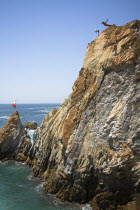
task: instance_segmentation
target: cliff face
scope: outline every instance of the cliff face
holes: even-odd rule
[[[14,112],[8,120],[5,125],[0,131],[0,160],[5,160],[14,159],[22,161],[25,161],[27,157],[29,150],[31,146],[30,140],[27,135],[21,122],[19,117],[19,113],[18,112]]]
[[[140,43],[140,22],[136,20],[119,27],[114,25],[106,29],[92,42],[88,45],[83,66],[80,71],[79,76],[73,86],[73,91],[66,101],[62,104],[60,108],[54,110],[45,117],[40,127],[36,132],[35,143],[28,159],[28,163],[32,164],[34,173],[37,176],[43,177],[46,181],[44,188],[48,193],[55,193],[57,197],[65,200],[83,202],[89,201],[94,197],[92,204],[95,209],[101,209],[103,204],[99,202],[102,197],[106,198],[107,209],[111,205],[125,204],[131,197],[131,191],[135,189],[139,190],[140,186],[140,162],[140,120],[139,116],[140,112],[140,61],[139,57]]]

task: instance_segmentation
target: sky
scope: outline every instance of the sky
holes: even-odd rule
[[[83,64],[87,45],[97,37],[94,29],[98,29],[101,31],[106,28],[100,23],[108,18],[109,19],[108,23],[120,26],[135,19],[140,19],[140,0],[53,0],[0,0],[0,104],[12,103],[15,99],[17,103],[62,103],[72,91],[72,87],[76,79]]]

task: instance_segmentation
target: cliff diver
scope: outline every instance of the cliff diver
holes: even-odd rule
[[[15,108],[16,108],[16,102],[15,102],[10,105]]]
[[[98,37],[99,35],[99,30],[96,30],[95,28],[95,33],[98,33]]]
[[[109,27],[113,25],[107,24],[108,20],[107,18],[106,22],[102,22],[101,24],[104,24],[102,25]]]

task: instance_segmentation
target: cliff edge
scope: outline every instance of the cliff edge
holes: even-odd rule
[[[119,27],[114,25],[106,29],[92,42],[88,44],[83,66],[80,71],[79,76],[73,86],[73,91],[70,95],[58,109],[54,109],[51,113],[47,114],[36,134],[35,142],[27,162],[33,165],[33,171],[35,175],[44,178],[46,181],[44,188],[46,192],[53,193],[59,198],[70,201],[85,202],[92,200],[92,206],[96,209],[102,209],[102,205],[109,209],[111,205],[116,206],[126,204],[131,198],[132,192],[140,190],[140,120],[139,116],[140,112],[140,39],[140,21],[136,20]],[[105,200],[103,205],[102,198]]]

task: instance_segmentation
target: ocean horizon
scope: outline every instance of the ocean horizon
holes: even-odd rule
[[[17,104],[16,108],[14,108],[10,105],[12,104],[8,104],[4,103],[6,104],[0,104],[0,129],[2,128],[8,119],[13,113],[14,111],[18,111],[22,124],[24,124],[29,121],[35,121],[39,127],[41,123],[46,114],[48,114],[54,108],[58,108],[60,105],[60,103],[21,103]]]

